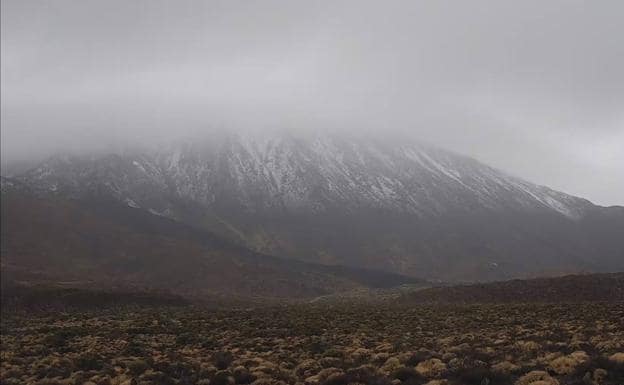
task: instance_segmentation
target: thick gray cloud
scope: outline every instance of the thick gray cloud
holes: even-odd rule
[[[527,179],[605,204],[624,204],[624,2],[559,0],[492,1],[176,1],[2,0],[2,161],[27,158],[65,149],[86,151],[121,144],[166,139],[214,127],[228,128],[410,132],[417,137],[475,157]]]

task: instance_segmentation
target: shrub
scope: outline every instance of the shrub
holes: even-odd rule
[[[183,333],[176,336],[176,344],[179,345],[187,345],[191,344],[195,341],[195,337],[196,336],[191,333]]]
[[[391,383],[389,379],[381,375],[376,372],[375,368],[369,365],[364,365],[359,367],[350,369],[347,371],[346,376],[349,383],[360,383],[370,385],[390,385]]]
[[[509,385],[513,383],[512,377],[509,374],[493,371],[489,368],[485,367],[475,367],[471,368],[463,368],[456,373],[456,377],[460,383],[467,385],[483,385],[487,384],[492,385]]]
[[[146,361],[142,360],[138,359],[140,360],[133,360],[127,363],[127,366],[129,370],[132,374],[136,376],[141,374],[146,371],[149,367],[149,366]]]
[[[239,366],[233,369],[233,376],[237,384],[249,384],[254,381],[256,377],[250,373],[248,369],[242,366]]]
[[[233,355],[228,351],[216,351],[212,356],[212,360],[214,364],[219,370],[223,370],[228,368],[229,367],[233,360]]]
[[[433,355],[430,352],[422,350],[420,351],[415,352],[407,359],[406,364],[408,366],[415,366],[419,363],[426,360],[430,359]]]
[[[226,371],[220,371],[215,374],[213,378],[210,382],[211,385],[230,385],[234,384],[234,378],[232,377],[230,372]]]
[[[76,369],[86,371],[95,370],[101,370],[103,366],[103,363],[100,356],[92,353],[85,353],[78,357],[75,361]]]
[[[401,367],[396,370],[392,373],[391,378],[400,380],[402,382],[408,382],[412,384],[419,383],[425,383],[426,381],[414,368],[410,367]]]

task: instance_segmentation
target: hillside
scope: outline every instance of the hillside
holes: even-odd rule
[[[209,296],[298,298],[317,296],[354,288],[388,286],[417,280],[394,274],[335,266],[324,266],[278,258],[253,252],[209,233],[157,215],[110,200],[84,201],[54,196],[5,180],[1,200],[1,259],[3,280],[46,283],[63,282],[71,286],[86,287],[166,290],[173,293],[196,297]]]
[[[399,300],[410,303],[530,303],[534,302],[555,303],[566,303],[590,301],[617,302],[624,302],[624,273],[615,273],[611,274],[598,274],[574,275],[552,278],[542,278],[526,280],[515,280],[477,284],[427,288],[404,296]]]

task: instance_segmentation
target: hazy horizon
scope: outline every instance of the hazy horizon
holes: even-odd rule
[[[524,179],[605,205],[624,205],[624,73],[624,30],[620,21],[624,3],[610,0],[589,6],[583,1],[518,2],[480,1],[468,4],[444,1],[338,2],[331,3],[271,1],[251,3],[211,1],[206,3],[147,1],[128,2],[24,1],[2,1],[1,93],[2,163],[39,158],[62,151],[95,151],[103,148],[172,140],[208,129],[319,131],[408,135],[472,157]]]

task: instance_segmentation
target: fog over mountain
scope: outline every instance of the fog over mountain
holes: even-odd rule
[[[19,161],[40,160],[57,152],[85,153],[172,141],[181,137],[207,136],[210,130],[239,131],[343,132],[384,136],[405,135],[462,153],[518,176],[605,205],[624,205],[624,108],[624,33],[621,21],[624,5],[618,1],[602,1],[589,7],[585,1],[416,1],[261,2],[117,1],[6,1],[2,1],[1,93],[3,174]]]
[[[624,385],[624,0],[0,0],[0,151],[0,384],[69,385]]]
[[[169,220],[259,253],[315,264],[363,268],[431,280],[458,281],[491,280],[567,273],[617,271],[624,269],[623,244],[624,207],[603,208],[583,199],[520,179],[473,159],[406,138],[340,134],[262,133],[214,133],[211,138],[78,156],[61,155],[50,158],[30,170],[3,181],[4,200],[17,199],[23,186],[33,192],[33,202],[6,204],[16,216],[6,222],[6,256],[27,255],[46,235],[34,232],[26,244],[14,243],[23,236],[19,212],[28,218],[40,200],[82,202],[98,211],[112,205],[122,212],[134,212]],[[54,242],[85,242],[75,255],[88,257],[84,250],[93,245],[92,237],[104,237],[108,231],[78,232],[79,236]],[[18,258],[13,263],[23,269],[23,261]],[[141,268],[153,274],[148,264]],[[168,258],[179,258],[174,250]],[[59,226],[66,226],[63,214]]]

